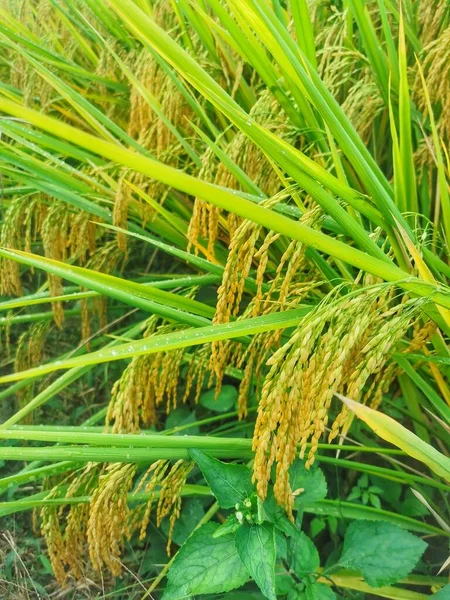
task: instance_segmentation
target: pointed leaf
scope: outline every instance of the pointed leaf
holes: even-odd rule
[[[450,481],[450,459],[430,445],[423,441],[417,436],[402,425],[392,418],[380,412],[345,397],[340,394],[336,394],[347,406],[354,413],[361,419],[378,435],[383,439],[395,445],[403,450],[410,456],[424,463],[434,472],[448,481]]]
[[[308,583],[305,590],[305,600],[336,600],[336,596],[332,589],[328,585],[317,583]]]
[[[207,523],[192,534],[178,552],[168,574],[168,585],[163,595],[163,600],[175,600],[188,597],[195,594],[214,593],[223,593],[241,586],[248,580],[248,574],[236,550],[233,535],[227,535],[216,538],[212,536],[219,526],[213,523]]]
[[[258,586],[266,598],[270,600],[276,600],[275,587],[275,563],[276,557],[275,534],[274,526],[268,523],[264,523],[260,525],[250,525],[246,523],[236,532],[235,540],[237,551],[241,559],[247,570]]]
[[[304,462],[300,460],[296,460],[293,464],[290,471],[290,485],[293,492],[297,492],[295,500],[295,507],[298,509],[307,504],[309,505],[314,502],[322,500],[327,496],[327,485],[325,477],[322,471],[319,467],[315,466],[309,469],[305,468]]]
[[[359,571],[370,586],[379,587],[397,582],[411,572],[426,549],[427,545],[424,541],[410,533],[392,524],[363,521],[356,521],[351,524],[347,530],[344,540],[343,554],[339,562],[342,567]]]
[[[255,493],[255,488],[251,481],[251,470],[245,466],[229,463],[224,463],[197,449],[191,449],[189,453],[191,457],[197,464],[201,470],[205,479],[222,508],[231,508],[247,499]]]
[[[307,535],[300,531],[296,531],[289,541],[289,565],[298,577],[303,578],[310,574],[315,572],[320,567],[320,560],[318,552],[314,544]]]

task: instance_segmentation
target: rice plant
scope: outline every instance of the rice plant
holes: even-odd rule
[[[3,597],[144,598],[285,598],[295,600],[448,598],[449,537],[450,305],[448,242],[450,234],[450,9],[444,0],[0,0],[0,311],[0,413],[1,573]]]

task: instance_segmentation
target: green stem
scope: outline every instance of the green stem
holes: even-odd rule
[[[373,465],[356,462],[352,460],[339,459],[332,457],[319,456],[321,457],[319,459],[321,463],[331,464],[353,470],[374,474],[384,478],[402,483],[408,482],[409,483],[414,482],[444,490],[448,492],[450,487],[447,485],[431,478],[421,476],[393,470]]]

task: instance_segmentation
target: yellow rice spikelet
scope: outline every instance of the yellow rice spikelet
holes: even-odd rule
[[[275,273],[269,284],[264,281],[268,264],[268,250],[281,237],[272,231],[268,231],[257,250],[257,245],[263,231],[262,227],[245,219],[236,230],[231,240],[227,261],[218,294],[214,323],[227,323],[234,317],[247,318],[285,309],[288,303],[292,308],[317,285],[316,273],[306,275],[305,246],[299,242],[293,241],[289,243],[275,269]],[[237,346],[235,342],[216,342],[211,345],[210,369],[216,375],[216,390],[219,390],[226,366],[230,364],[232,348]],[[254,261],[257,263],[256,280],[257,290],[249,305],[242,314],[238,316],[247,279]],[[300,222],[309,226],[317,226],[321,216],[321,210],[313,208],[301,217]],[[245,414],[244,401],[244,391],[250,382],[249,373],[250,367],[247,365],[241,392],[241,415]],[[275,206],[285,195],[280,194],[261,203],[269,208]],[[259,337],[255,335],[255,340],[246,352],[247,357],[258,348]],[[243,360],[237,360],[238,369],[242,367]],[[310,281],[303,281],[304,277]]]
[[[112,426],[114,432],[134,432],[139,431],[142,425],[147,427],[156,423],[156,408],[164,403],[167,414],[176,407],[178,400],[178,382],[184,353],[183,349],[134,357],[114,385],[111,394],[111,398],[106,417],[106,426]],[[164,334],[175,330],[173,324],[167,324],[157,325],[157,320],[153,318],[149,320],[144,337]],[[188,399],[185,393],[184,400]]]
[[[169,460],[159,460],[152,464],[142,478],[136,489],[136,493],[140,491],[150,494],[149,499],[146,504],[137,509],[133,518],[135,525],[139,524],[141,540],[145,537],[153,506],[158,490],[158,499],[156,511],[156,523],[159,528],[164,517],[169,517],[169,530],[166,550],[169,556],[174,525],[180,515],[181,507],[181,499],[180,494],[188,476],[195,464],[191,461],[179,460],[172,465]]]
[[[237,132],[226,149],[228,155],[252,180],[269,198],[281,192],[282,184],[277,173],[271,166],[263,152],[257,147],[241,132]],[[264,90],[249,113],[250,117],[267,129],[276,132],[279,137],[293,143],[297,141],[298,133],[288,125],[288,121],[284,112],[280,110],[279,104],[274,100],[270,91]],[[214,257],[214,242],[219,235],[219,227],[223,213],[221,209],[212,206],[200,199],[196,199],[189,229],[190,246],[195,248],[201,237],[208,239],[208,253]],[[240,189],[240,185],[224,163],[218,162],[212,150],[208,148],[203,157],[199,177],[230,189]],[[227,218],[229,238],[233,237],[241,222],[239,218],[230,213]]]
[[[44,506],[41,510],[41,517],[42,519],[41,532],[46,541],[50,560],[55,577],[60,584],[64,585],[67,579],[66,564],[66,547],[63,534],[60,528],[60,521],[57,508],[53,506]],[[59,489],[55,488],[47,495],[48,500],[57,497]]]
[[[70,210],[66,204],[61,202],[53,202],[46,213],[40,229],[40,233],[45,254],[48,258],[64,262],[69,258],[74,258],[83,262],[87,260],[88,256],[94,253],[96,248],[95,229],[95,223],[92,222],[91,215],[85,211],[77,212]],[[62,278],[48,273],[49,289],[52,296],[58,296],[63,294]],[[55,324],[61,329],[64,319],[64,311],[61,302],[53,302],[52,307]],[[87,337],[86,312],[82,312],[83,338]]]
[[[446,23],[445,12],[448,11],[448,4],[447,0],[421,0],[417,12],[417,16],[421,26],[420,37],[423,44],[426,45],[439,37],[442,29],[442,25]]]
[[[187,401],[191,395],[191,391],[193,390],[193,402],[197,405],[202,389],[203,385],[208,374],[208,370],[210,354],[210,344],[206,344],[199,347],[191,356],[190,362],[185,380],[185,391],[183,397],[183,402],[187,402]]]
[[[14,362],[14,371],[20,372],[34,367],[42,363],[45,344],[49,330],[49,324],[46,322],[33,324],[29,330],[21,335],[17,343],[16,354]],[[31,383],[16,391],[20,406],[24,406],[32,399],[35,388],[35,384]],[[28,424],[32,421],[32,415],[28,415],[25,420]]]
[[[254,477],[260,497],[265,498],[272,465],[276,463],[276,477],[274,491],[277,502],[286,508],[288,515],[292,516],[293,497],[289,485],[289,468],[299,451],[302,458],[309,440],[310,447],[306,463],[307,468],[313,463],[319,440],[326,428],[330,406],[334,392],[338,391],[358,401],[369,377],[379,372],[385,363],[392,347],[405,333],[417,308],[417,301],[408,301],[385,310],[385,293],[377,288],[356,294],[337,302],[326,302],[304,320],[286,344],[273,354],[268,363],[271,367],[263,386],[253,440],[253,448],[255,452]],[[347,413],[343,410],[332,425],[330,440],[347,424]]]
[[[126,171],[119,180],[113,210],[113,223],[114,225],[123,229],[127,229],[128,212],[128,208],[131,198],[131,188],[126,184],[125,180],[128,175]],[[125,254],[127,250],[127,235],[118,231],[116,235],[118,247]]]
[[[203,240],[207,240],[207,251],[211,257],[214,257],[215,250],[214,249],[215,242],[218,236],[219,218],[221,211],[218,207],[212,205],[197,197],[194,202],[192,216],[189,222],[187,238],[189,239],[188,252],[193,248],[195,253],[198,254],[198,245]],[[210,181],[214,178],[215,166],[214,154],[212,150],[208,148],[202,157],[202,166],[198,175],[199,179]]]
[[[68,513],[65,506],[56,506],[52,504],[45,505],[40,509],[41,525],[41,532],[46,541],[50,559],[55,576],[61,585],[65,585],[69,576],[79,580],[85,573],[86,567],[85,560],[87,523],[89,515],[89,504],[79,503],[69,506]],[[95,463],[90,464],[70,475],[52,488],[47,496],[48,499],[55,499],[63,496],[67,498],[83,495],[89,495],[95,488],[103,466]]]
[[[437,106],[436,114],[441,116],[437,120],[437,127],[440,134],[448,141],[450,138],[450,92],[448,83],[450,79],[450,25],[437,38],[433,38],[423,50],[422,68],[429,96],[432,104]],[[426,113],[426,100],[422,80],[418,72],[416,76],[415,87],[416,96],[420,109]]]
[[[99,486],[94,492],[91,499],[87,532],[90,559],[95,570],[101,572],[103,565],[107,566],[113,575],[119,576],[122,570],[120,559],[125,538],[129,536],[128,519],[131,511],[128,506],[127,495],[130,490],[137,467],[135,464],[119,464],[113,463],[107,467],[105,473],[100,476]]]
[[[413,299],[404,301],[387,310],[381,310],[371,324],[371,335],[360,351],[359,362],[347,381],[345,390],[340,392],[352,399],[359,400],[363,391],[364,386],[372,375],[377,375],[386,364],[391,350],[395,345],[407,332],[421,302]],[[352,421],[352,417],[347,408],[343,407],[333,423],[329,437],[329,441],[333,440],[340,431],[342,436],[346,435]]]
[[[48,258],[64,262],[67,258],[67,247],[68,243],[67,234],[69,227],[70,216],[65,204],[59,203],[55,203],[50,209],[47,214],[41,230],[41,235],[45,254]],[[56,275],[48,274],[49,289],[52,296],[58,296],[63,294],[62,279]],[[64,311],[60,302],[52,302],[52,307],[55,323],[61,329],[64,319]]]
[[[368,389],[365,393],[362,402],[369,405],[372,409],[377,409],[382,401],[383,396],[389,389],[394,380],[403,370],[392,360],[373,376],[373,380]],[[418,322],[414,323],[414,331],[410,342],[407,348],[401,349],[404,354],[413,353],[424,347],[436,330],[436,325],[433,321],[429,320],[421,327]]]
[[[40,230],[46,212],[46,208],[40,195],[36,195],[30,198],[28,197],[22,197],[12,200],[5,214],[3,222],[0,228],[0,246],[13,249],[20,249],[31,253],[31,244]],[[10,259],[0,258],[0,295],[13,295],[20,296],[22,293],[22,287],[19,274],[19,263]]]
[[[135,357],[127,367],[118,381],[114,384],[111,394],[111,399],[106,418],[106,426],[113,424],[112,432],[139,432],[142,423],[148,427],[156,422],[156,410],[153,383],[149,376],[152,361],[147,357]]]

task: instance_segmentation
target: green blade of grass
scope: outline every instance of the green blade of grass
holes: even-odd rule
[[[132,306],[172,319],[189,324],[198,326],[208,323],[207,317],[213,317],[214,309],[204,304],[183,296],[120,278],[84,268],[71,265],[58,261],[18,250],[12,250],[0,249],[0,256],[11,258],[29,266],[36,267],[95,291],[106,296],[112,297]]]
[[[339,394],[338,397],[343,401],[345,405],[368,425],[379,436],[387,441],[404,450],[407,454],[425,464],[433,471],[441,477],[450,482],[450,459],[427,443],[423,441],[399,423],[390,417],[386,415],[354,401]]]
[[[408,80],[407,52],[405,38],[403,18],[402,13],[400,13],[399,46],[398,50],[400,79],[399,80],[399,125],[400,155],[403,172],[403,192],[406,202],[406,210],[414,213],[418,213],[418,205],[416,183],[416,175],[414,165],[414,158],[412,144],[411,115],[411,102],[409,93]]]
[[[201,67],[198,63],[160,28],[131,2],[117,2],[113,0],[111,3],[133,32],[148,45],[156,50],[167,60],[209,100],[215,105],[266,153],[297,180],[344,228],[357,242],[366,251],[385,261],[386,257],[370,239],[365,231],[332,197],[326,190],[315,184],[314,177],[323,185],[342,195],[345,199],[346,195],[354,196],[355,192],[302,153],[256,123],[239,106]]]
[[[430,402],[434,409],[438,411],[448,424],[450,424],[450,408],[442,399],[432,386],[426,382],[424,378],[413,368],[404,355],[397,353],[392,356],[403,370],[416,385],[419,390],[424,393]],[[437,362],[443,364],[450,364],[450,359],[443,358]],[[424,357],[424,359],[434,358],[432,357]]]
[[[450,536],[445,530],[413,518],[389,511],[359,504],[338,500],[321,500],[311,504],[302,505],[302,510],[310,514],[332,516],[339,518],[389,522],[411,531],[415,531],[419,533]]]
[[[317,63],[313,28],[306,0],[290,0],[290,5],[295,26],[297,33],[297,40],[302,49],[303,52],[313,67],[317,69]]]
[[[223,188],[205,182],[158,162],[85,133],[61,122],[7,100],[0,98],[0,109],[30,122],[43,129],[84,147],[90,148],[100,154],[183,191],[192,194],[273,230],[278,231],[361,269],[376,275],[385,280],[398,282],[401,286],[423,296],[432,296],[434,301],[446,307],[450,307],[450,296],[431,285],[412,277],[394,265],[387,263],[326,235],[251,202]]]
[[[233,339],[268,331],[296,326],[303,317],[311,311],[313,307],[305,307],[300,309],[257,317],[220,325],[213,325],[151,337],[105,349],[81,356],[46,364],[33,369],[0,377],[0,383],[4,383],[46,374],[57,370],[107,362],[140,355],[148,354],[193,346],[226,339]]]

